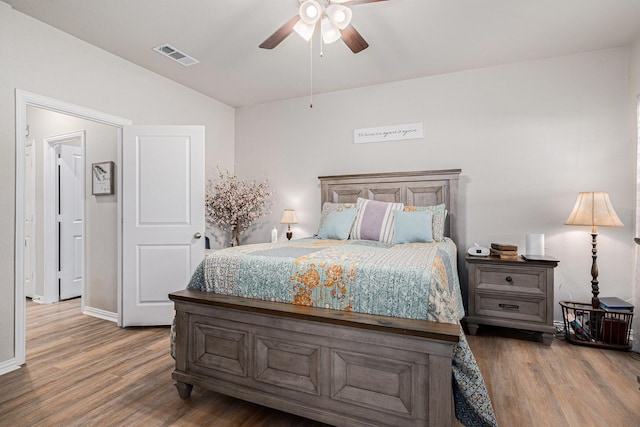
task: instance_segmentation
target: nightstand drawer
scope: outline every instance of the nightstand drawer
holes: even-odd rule
[[[518,320],[530,322],[539,322],[544,323],[546,320],[546,298],[530,298],[514,297],[480,292],[476,292],[475,297],[475,312],[476,316],[486,316],[494,318],[498,318]]]
[[[529,294],[537,294],[546,295],[547,291],[546,270],[537,268],[506,268],[498,266],[478,265],[475,270],[476,274],[475,281],[477,290],[493,290],[503,292],[515,292]]]

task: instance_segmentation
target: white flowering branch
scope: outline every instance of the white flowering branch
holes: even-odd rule
[[[212,223],[231,235],[231,245],[239,245],[239,238],[241,234],[252,226],[256,220],[262,216],[270,214],[271,203],[269,199],[271,193],[267,180],[259,184],[238,179],[235,174],[220,172],[217,182],[209,181],[205,197],[205,206],[207,219]]]

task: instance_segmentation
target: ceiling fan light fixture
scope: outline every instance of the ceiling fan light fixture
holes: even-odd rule
[[[337,26],[336,26],[327,18],[323,18],[321,21],[321,27],[322,39],[325,44],[329,44],[334,42],[340,39],[341,35],[340,31]]]
[[[308,24],[301,20],[300,20],[294,25],[293,30],[299,35],[306,41],[310,41],[313,34],[315,30],[316,24]]]
[[[300,19],[307,24],[312,25],[316,23],[320,18],[322,10],[322,6],[315,0],[307,0],[301,3],[299,10]]]
[[[326,14],[329,19],[337,28],[341,30],[347,27],[351,22],[352,17],[352,13],[351,9],[343,5],[331,4],[326,8]]]
[[[298,0],[298,12],[289,20],[258,46],[264,49],[273,49],[291,34],[295,32],[307,42],[311,42],[317,27],[320,34],[320,54],[322,57],[322,44],[329,44],[341,39],[353,53],[358,53],[369,47],[367,42],[351,24],[352,18],[352,12],[349,6],[367,3],[379,2],[384,0]]]

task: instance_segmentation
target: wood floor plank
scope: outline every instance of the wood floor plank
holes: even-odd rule
[[[169,329],[161,327],[121,329],[111,322],[80,314],[80,299],[49,305],[27,303],[27,364],[19,370],[0,376],[0,426],[84,426],[192,427],[197,426],[236,427],[320,427],[326,425],[194,387],[191,399],[180,400],[171,378],[174,363],[169,354]],[[640,354],[576,346],[557,338],[549,348],[528,337],[506,336],[500,330],[481,327],[477,335],[467,337],[483,375],[501,426],[640,426],[640,392],[636,377],[640,372]]]
[[[636,382],[636,376],[640,374],[640,354],[587,347],[570,344],[562,339],[555,339],[551,346],[545,346],[527,337],[501,328],[481,327],[477,336],[468,336],[467,338],[485,379],[500,426],[623,426],[640,427],[640,385]]]

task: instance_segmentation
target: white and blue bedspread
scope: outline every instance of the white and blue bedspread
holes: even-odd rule
[[[456,245],[449,239],[434,243],[413,243],[393,246],[365,240],[319,240],[310,238],[274,244],[260,244],[241,246],[210,252],[195,272],[187,289],[267,300],[380,315],[419,319],[458,324],[464,314],[457,270]],[[497,422],[482,376],[461,328],[459,343],[454,347],[453,364],[453,383],[456,418],[466,426],[496,426]]]

